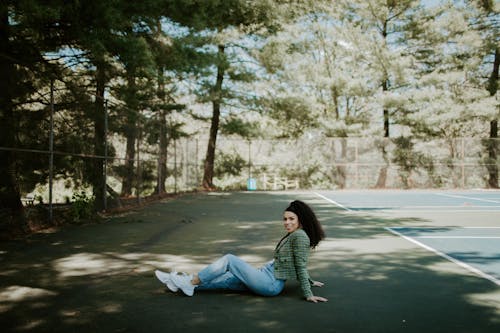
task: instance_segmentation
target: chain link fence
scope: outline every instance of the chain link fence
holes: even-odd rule
[[[373,138],[311,138],[271,140],[248,140],[219,136],[217,142],[214,184],[222,190],[352,189],[391,188],[487,188],[491,173],[498,173],[499,158],[492,158],[498,151],[500,141],[475,138],[436,139],[423,141],[407,138],[381,139]],[[56,158],[78,159],[83,171],[92,158],[106,159],[106,185],[109,193],[115,192],[117,201],[140,200],[155,193],[159,176],[159,156],[154,145],[138,145],[134,162],[135,174],[132,180],[134,191],[130,198],[119,197],[123,180],[118,172],[125,160],[118,144],[116,158],[56,152]],[[207,140],[201,139],[183,138],[171,141],[168,147],[165,189],[167,193],[177,193],[199,189],[202,179]],[[68,203],[76,192],[90,189],[85,187],[79,172],[74,172],[71,177],[59,174],[54,176],[52,202],[57,203]],[[35,170],[31,179],[24,178],[19,180],[23,198],[26,204],[39,201],[47,203],[49,199],[48,177]],[[48,151],[24,150],[16,152],[19,158],[27,154],[37,154],[48,158]],[[31,186],[23,186],[23,180],[38,184],[33,190],[26,192]]]
[[[499,140],[483,140],[475,138],[456,138],[445,140],[416,141],[409,138],[383,139],[365,138],[303,138],[299,140],[256,140],[248,141],[223,139],[218,143],[219,156],[236,155],[246,162],[246,168],[241,168],[241,173],[230,178],[217,179],[220,186],[224,188],[244,188],[246,179],[255,178],[257,189],[285,189],[287,184],[298,184],[298,188],[307,189],[427,188],[483,188],[488,186],[489,171],[499,167],[499,158],[492,160],[489,156],[488,146],[498,151]]]

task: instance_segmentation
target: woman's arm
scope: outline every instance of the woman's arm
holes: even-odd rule
[[[324,302],[328,301],[326,298],[318,296],[314,296],[311,289],[311,285],[321,287],[324,283],[310,279],[307,267],[308,260],[310,247],[310,243],[309,239],[306,234],[296,233],[295,237],[291,238],[291,244],[293,255],[295,268],[300,285],[304,295],[307,301],[310,301],[315,303],[320,302]]]
[[[310,280],[307,268],[307,265],[309,253],[309,239],[305,233],[296,232],[290,238],[293,258],[293,262],[297,276],[299,282],[303,293],[305,298],[307,299],[313,296],[311,289],[311,285],[309,281]]]

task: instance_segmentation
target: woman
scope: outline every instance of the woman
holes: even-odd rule
[[[302,201],[295,200],[285,210],[283,214],[283,222],[287,233],[276,246],[274,253],[274,259],[259,269],[253,267],[238,257],[228,254],[220,258],[197,274],[192,275],[172,273],[167,273],[157,270],[155,272],[156,277],[172,291],[176,292],[180,288],[187,296],[192,296],[195,290],[223,289],[238,291],[249,290],[259,295],[266,296],[276,296],[282,291],[286,280],[295,278],[299,281],[305,300],[313,302],[327,302],[326,298],[313,295],[311,286],[322,287],[324,283],[311,280],[308,273],[307,265],[310,248],[314,249],[325,236],[323,229],[311,208]]]

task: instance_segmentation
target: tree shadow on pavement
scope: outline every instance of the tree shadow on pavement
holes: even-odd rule
[[[2,270],[0,277],[0,324],[4,331],[35,332],[258,332],[496,332],[500,331],[500,296],[498,288],[491,282],[461,271],[441,258],[389,233],[384,227],[428,224],[433,222],[415,218],[395,219],[377,217],[367,212],[352,214],[329,205],[311,193],[244,193],[194,194],[156,204],[128,215],[114,218],[103,224],[65,228],[55,233],[35,235],[26,241],[2,243],[0,247]],[[287,204],[297,197],[313,205],[329,236],[311,253],[310,270],[312,278],[325,282],[324,288],[313,288],[316,294],[330,298],[328,303],[314,304],[303,301],[298,283],[290,280],[281,296],[269,298],[243,293],[218,291],[200,292],[191,297],[170,293],[153,276],[154,269],[197,271],[224,253],[231,253],[241,256],[257,267],[271,258],[275,244],[283,234],[281,215]]]

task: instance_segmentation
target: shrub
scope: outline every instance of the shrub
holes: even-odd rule
[[[94,197],[88,195],[85,191],[81,191],[81,192],[73,194],[72,199],[72,213],[74,218],[76,222],[89,219],[93,216]]]

